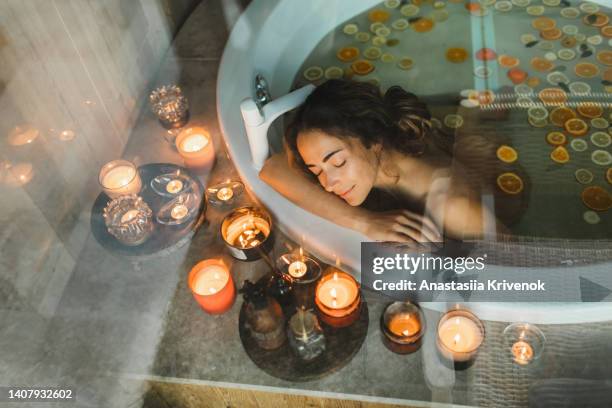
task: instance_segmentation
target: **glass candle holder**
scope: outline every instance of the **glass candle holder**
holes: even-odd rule
[[[423,314],[419,306],[411,302],[407,301],[403,302],[398,301],[388,304],[381,316],[380,322],[383,344],[390,350],[395,353],[402,354],[408,354],[417,351],[421,346],[421,341],[425,331]]]
[[[124,195],[139,194],[142,187],[142,182],[138,170],[134,164],[125,160],[114,160],[104,165],[101,169],[99,175],[99,182],[107,196],[111,198],[116,198]]]
[[[535,325],[527,323],[513,323],[505,328],[503,334],[505,345],[513,361],[520,366],[525,366],[530,364],[536,360],[541,356],[546,340],[542,331]]]
[[[189,116],[189,105],[187,99],[183,94],[180,88],[175,85],[165,85],[153,90],[149,97],[150,106],[152,110],[156,115],[163,126],[168,129],[183,127],[188,122]]]
[[[193,267],[190,272],[188,278],[188,285],[195,299],[202,308],[209,314],[220,314],[225,312],[231,308],[236,298],[236,292],[233,280],[230,272],[226,265],[221,260],[213,259],[209,259],[200,262]]]
[[[224,206],[233,204],[241,195],[244,190],[244,185],[238,181],[229,181],[217,184],[207,188],[206,192],[209,203],[216,206]]]
[[[263,210],[256,207],[241,207],[236,209],[226,216],[221,225],[221,235],[231,255],[235,258],[241,260],[250,261],[258,259],[271,248],[272,242],[270,238],[272,225],[269,215]]]
[[[314,308],[314,301],[316,285],[318,280],[321,276],[321,269],[318,263],[313,259],[306,256],[300,250],[300,253],[293,253],[285,254],[279,257],[276,262],[276,266],[281,275],[282,279],[290,284],[295,306],[299,308],[310,309]]]
[[[110,201],[103,211],[103,215],[108,232],[124,245],[133,246],[139,245],[146,241],[153,231],[152,212],[148,205],[143,200],[140,196],[134,195],[129,195],[125,196],[121,196]]]
[[[359,317],[361,309],[361,299],[359,285],[355,279],[350,275],[333,267],[329,267],[318,282],[315,291],[315,304],[321,321],[330,326],[338,328],[345,327],[352,325]]]
[[[326,348],[326,339],[315,314],[309,311],[304,310],[300,308],[290,319],[287,330],[288,334],[289,344],[294,353],[301,359],[307,361],[313,360],[324,352]]]
[[[450,311],[443,315],[439,321],[437,329],[437,347],[440,354],[443,358],[443,362],[448,363],[456,370],[462,370],[471,366],[475,360],[477,353],[485,338],[485,331],[483,323],[472,313],[466,310],[457,310]]]
[[[214,165],[215,157],[215,152],[212,139],[208,131],[201,127],[190,127],[182,130],[176,138],[175,143],[177,150],[188,168],[203,170],[208,170]]]

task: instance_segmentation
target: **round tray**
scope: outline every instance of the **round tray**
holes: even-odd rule
[[[155,215],[160,208],[169,198],[157,194],[150,185],[152,179],[159,175],[178,171],[191,177],[199,185],[202,198],[204,196],[204,188],[201,182],[188,169],[172,164],[154,163],[144,165],[138,168],[139,174],[142,180],[143,188],[139,194],[150,207],[153,212],[154,231],[147,241],[137,246],[126,246],[121,243],[107,231],[103,215],[103,211],[110,199],[104,192],[100,193],[94,203],[91,212],[91,231],[97,242],[110,252],[123,256],[139,258],[143,259],[166,254],[188,242],[204,220],[206,199],[201,199],[201,207],[192,219],[183,224],[177,225],[166,225],[158,223],[155,219]]]
[[[367,334],[369,320],[367,303],[362,299],[360,318],[352,325],[345,328],[335,329],[320,322],[326,338],[326,349],[321,355],[310,361],[305,361],[298,358],[290,348],[288,340],[279,348],[274,350],[265,350],[260,348],[252,337],[249,330],[245,325],[246,321],[245,313],[246,303],[242,305],[239,317],[239,335],[245,351],[252,361],[261,369],[272,376],[288,381],[299,382],[315,380],[336,372],[348,364],[361,348]],[[282,308],[287,321],[287,308]]]

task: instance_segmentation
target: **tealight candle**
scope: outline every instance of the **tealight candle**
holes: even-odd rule
[[[170,181],[166,184],[166,190],[168,193],[175,194],[181,191],[183,187],[183,183],[181,180],[175,179]]]
[[[114,198],[125,195],[132,194],[138,194],[142,187],[142,182],[135,165],[128,161],[122,160],[114,160],[104,165],[100,171],[99,176],[99,181],[104,191],[110,198]]]
[[[359,285],[352,276],[335,268],[331,267],[326,271],[326,275],[320,279],[315,292],[315,303],[319,312],[321,320],[328,325],[335,327],[345,327],[350,325],[358,319],[360,312],[361,299],[360,298]]]
[[[183,204],[179,204],[172,208],[171,213],[171,217],[176,220],[179,220],[183,218],[189,213],[189,209],[184,205]]]
[[[218,206],[225,206],[233,203],[241,194],[244,188],[243,184],[241,182],[228,180],[228,181],[211,186],[207,188],[207,193],[208,201],[212,204]]]
[[[417,351],[421,345],[421,340],[424,332],[423,323],[424,320],[422,312],[416,304],[408,302],[395,302],[388,304],[381,316],[381,332],[383,335],[383,344],[390,350],[399,354],[407,354]]]
[[[233,211],[225,217],[221,225],[221,234],[231,254],[236,258],[242,260],[253,260],[261,258],[261,251],[268,250],[267,245],[272,242],[268,239],[271,233],[271,221],[268,215],[260,209],[253,207],[242,207]]]
[[[513,356],[516,363],[522,365],[526,365],[530,363],[533,358],[534,353],[532,348],[530,344],[524,341],[518,341],[512,345],[511,351]]]
[[[175,141],[176,148],[183,159],[187,167],[201,169],[210,169],[214,163],[215,157],[215,152],[211,136],[203,127],[189,127],[180,132]]]
[[[484,327],[481,321],[473,314],[466,310],[454,310],[445,314],[440,320],[438,324],[437,339],[438,350],[443,357],[453,362],[455,369],[463,369],[468,367],[472,364],[480,346],[484,340]]]
[[[236,297],[236,293],[233,280],[230,271],[221,260],[209,259],[200,262],[193,267],[190,272],[188,278],[188,285],[195,299],[205,311],[211,314],[220,314],[230,309],[234,302]]]
[[[15,126],[9,133],[8,138],[8,143],[13,146],[19,146],[27,144],[30,144],[36,140],[39,135],[39,130],[29,125]]]
[[[234,194],[232,189],[228,187],[221,187],[223,188],[219,189],[216,195],[218,199],[222,201],[226,201],[230,200],[233,196]]]
[[[299,278],[305,275],[308,269],[307,268],[306,264],[300,260],[298,260],[291,263],[288,268],[288,273],[294,278]]]
[[[298,253],[285,254],[279,257],[276,263],[277,269],[281,274],[282,279],[288,283],[291,289],[295,306],[307,310],[313,308],[317,281],[321,275],[321,266],[313,259],[304,255],[302,247]]]
[[[505,328],[503,335],[505,343],[508,348],[510,356],[515,363],[521,366],[525,366],[530,364],[540,356],[544,347],[545,341],[545,337],[541,330],[536,326],[528,323],[514,323]]]

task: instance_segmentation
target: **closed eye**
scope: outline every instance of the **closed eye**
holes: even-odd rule
[[[335,167],[339,168],[345,165],[346,163],[346,159],[339,164],[335,165]]]

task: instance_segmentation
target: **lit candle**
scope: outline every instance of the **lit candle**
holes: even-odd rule
[[[171,211],[171,217],[176,220],[179,220],[183,218],[189,213],[188,207],[182,204],[177,204],[179,205],[174,206]]]
[[[423,333],[423,317],[421,309],[415,304],[409,301],[403,302],[391,302],[385,309],[381,317],[381,331],[383,335],[383,344],[390,350],[396,353],[403,354],[407,354],[417,351],[421,345],[421,340]]]
[[[316,288],[315,297],[315,303],[321,315],[321,320],[330,325],[336,327],[344,327],[350,325],[359,317],[360,307],[360,297],[359,286],[352,276],[335,268],[329,268],[327,273],[319,282]]]
[[[484,339],[484,327],[479,319],[471,313],[465,310],[453,310],[444,315],[440,320],[438,327],[437,340],[438,338],[438,348],[443,356],[456,363],[469,363],[465,367],[471,363]],[[456,366],[456,368],[465,368],[462,366]]]
[[[166,190],[168,193],[175,194],[181,191],[183,187],[183,183],[181,180],[175,179],[170,181],[169,181],[166,186]]]
[[[142,183],[136,167],[130,162],[123,160],[115,160],[104,165],[101,170],[99,176],[99,181],[104,191],[109,197],[114,198],[124,195],[133,194],[138,194],[142,187]]]
[[[519,322],[515,322],[506,327],[503,333],[504,341],[508,348],[510,355],[514,362],[521,366],[525,366],[532,363],[539,358],[543,350],[546,339],[543,332],[536,326],[529,323]]]
[[[221,260],[209,259],[200,262],[193,267],[189,274],[188,281],[189,286],[195,299],[206,312],[213,314],[218,314],[223,313],[231,308],[235,300],[236,294],[233,280],[229,270]]]
[[[521,340],[513,344],[511,350],[515,362],[521,365],[525,365],[529,364],[532,360],[534,356],[534,351],[530,344],[526,342]]]
[[[234,194],[232,189],[228,187],[221,187],[223,188],[219,189],[216,195],[219,200],[224,201],[230,200],[233,196]]]
[[[291,263],[288,268],[288,272],[291,276],[295,278],[299,278],[305,275],[308,269],[307,270],[307,265],[303,262],[299,260],[298,260]]]
[[[208,132],[203,127],[190,127],[181,131],[175,140],[176,148],[183,159],[187,167],[201,169],[210,169],[214,163],[215,155],[212,139]]]
[[[135,209],[128,211],[121,216],[121,223],[127,223],[131,221],[136,218],[139,214],[139,211]]]

